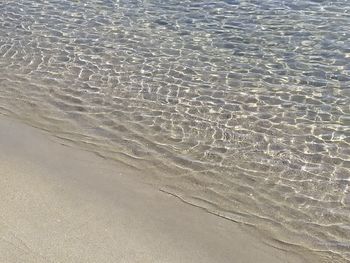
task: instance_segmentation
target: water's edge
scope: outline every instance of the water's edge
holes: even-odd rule
[[[44,130],[79,147],[145,172],[150,182],[190,203],[207,209],[216,214],[258,229],[271,239],[324,255],[326,261],[345,262],[350,260],[350,49],[350,1],[315,1],[311,0],[281,1],[229,0],[195,3],[191,1],[160,1],[98,0],[90,2],[53,0],[41,1],[26,0],[16,1],[5,0],[0,3],[0,111]]]
[[[165,174],[149,174],[156,172],[153,170],[148,170],[140,168],[140,166],[135,164],[132,160],[128,160],[124,158],[119,159],[114,156],[104,155],[103,152],[99,151],[95,148],[89,147],[84,143],[72,140],[72,137],[66,137],[66,132],[52,131],[49,127],[45,127],[33,120],[21,118],[21,116],[17,116],[7,110],[1,109],[0,111],[0,115],[19,122],[44,132],[50,136],[52,136],[57,139],[57,142],[69,147],[77,148],[97,155],[98,157],[109,160],[125,167],[128,169],[137,171],[137,176],[141,176],[143,180],[141,181],[148,183],[154,187],[158,188],[160,192],[171,196],[186,204],[203,210],[210,214],[214,215],[238,225],[242,230],[253,236],[265,244],[276,249],[297,255],[300,258],[305,262],[311,263],[314,262],[342,262],[343,258],[335,253],[334,254],[326,250],[316,250],[310,247],[305,247],[287,240],[281,239],[281,236],[274,236],[271,230],[245,220],[243,215],[239,216],[232,214],[232,210],[228,213],[222,210],[218,210],[216,206],[212,206],[208,203],[204,204],[193,198],[188,193],[184,192],[179,189],[175,189],[170,186],[164,186],[161,179]],[[144,172],[143,176],[140,172]],[[153,181],[149,179],[153,177]]]

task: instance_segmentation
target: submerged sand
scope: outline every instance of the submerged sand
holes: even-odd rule
[[[61,141],[41,131],[1,116],[0,124],[0,262],[153,262],[306,262],[298,255],[269,246],[258,238],[243,231],[238,224],[210,214],[200,209],[183,203],[179,200],[158,190],[153,186],[145,183],[141,177],[135,176],[138,172],[101,158],[91,153],[63,145]]]

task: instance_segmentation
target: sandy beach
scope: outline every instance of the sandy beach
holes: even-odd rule
[[[1,116],[0,126],[0,262],[171,262],[258,262],[307,262],[295,254],[268,246],[256,237],[246,233],[235,223],[207,213],[203,210],[190,206],[144,182],[129,169],[89,153],[63,145],[59,140],[41,131]]]

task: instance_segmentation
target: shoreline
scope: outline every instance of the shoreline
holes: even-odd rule
[[[237,224],[206,212],[201,209],[186,204],[174,197],[161,191],[143,181],[140,176],[135,175],[139,172],[102,158],[92,153],[63,145],[60,140],[42,131],[4,116],[0,115],[0,189],[0,261],[5,262],[164,262],[254,262],[301,262],[308,262],[307,259],[290,251],[286,251],[267,245],[258,238],[244,231]]]

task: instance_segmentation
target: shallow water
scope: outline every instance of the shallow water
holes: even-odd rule
[[[92,1],[35,0],[5,1],[0,2],[0,112],[22,119],[104,156],[143,170],[151,182],[189,202],[205,208],[217,214],[264,230],[266,237],[282,244],[292,244],[295,249],[305,248],[320,254],[329,262],[345,262],[350,259],[350,30],[350,1],[345,1],[193,1],[128,1],[109,0]]]

